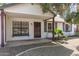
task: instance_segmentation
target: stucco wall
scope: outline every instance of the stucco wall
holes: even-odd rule
[[[34,22],[41,22],[41,38],[45,37],[44,36],[44,28],[43,30],[44,26],[44,23],[42,19],[32,19],[28,18],[30,19],[26,18],[19,18],[13,17],[9,16],[11,17],[7,16],[6,27],[6,33],[7,33],[6,37],[7,41],[14,40],[22,40],[33,39],[34,37]],[[29,36],[20,36],[12,37],[12,21],[25,21],[29,22]]]
[[[48,38],[52,37],[52,33],[50,32],[44,32],[44,23],[43,19],[39,19],[29,18],[24,18],[11,16],[7,16],[7,17],[6,21],[7,19],[6,24],[6,34],[7,32],[6,37],[7,41],[16,40],[23,40],[34,39],[34,22],[41,22],[41,38]],[[25,21],[29,22],[29,36],[19,36],[13,37],[12,34],[12,21]],[[70,36],[75,34],[74,29],[74,24],[72,27],[72,31],[68,32],[64,32],[64,35]],[[57,27],[63,30],[63,23],[60,23],[56,26],[59,26]]]
[[[13,17],[7,15],[6,24],[6,31],[7,35],[6,33],[6,39],[7,41],[12,40],[16,40],[27,39],[25,40],[29,39],[33,39],[34,37],[34,26],[33,22],[37,21],[35,22],[41,22],[41,38],[44,38],[45,37],[44,32],[44,24],[43,20],[45,19],[38,18],[40,19],[35,19],[29,16],[27,19],[26,15],[24,18],[23,16],[25,15],[22,15],[22,17],[20,16],[19,15],[19,14],[16,16],[18,17],[14,16],[15,17],[11,16]],[[39,5],[35,4],[34,5],[26,3],[27,4],[18,4],[4,9],[5,13],[8,12],[15,13],[19,13],[23,14],[32,15],[38,15],[38,17],[40,16],[44,17],[43,16],[49,17],[53,16],[49,13],[44,13],[43,14],[42,9]],[[29,23],[29,36],[24,36],[12,37],[12,22],[13,20],[18,21],[28,21]],[[31,24],[32,22],[32,26]],[[16,15],[17,14],[15,14],[15,15]]]

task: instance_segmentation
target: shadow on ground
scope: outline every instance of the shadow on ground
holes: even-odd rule
[[[31,48],[42,46],[52,46],[48,48],[49,47],[36,49],[26,52],[20,56],[70,56],[73,52],[73,50],[71,50],[65,47],[61,46],[57,45],[59,46],[52,47],[56,44],[48,43],[42,43],[44,44],[39,44],[25,45],[13,47],[10,47],[0,48],[0,56],[14,56],[19,53],[23,51],[27,50]]]
[[[22,45],[18,46],[8,47],[0,48],[0,56],[14,56],[19,53],[28,49],[40,46],[45,46],[43,45],[47,46],[52,45],[52,46],[56,44],[48,43],[42,43],[40,44],[36,44],[26,45]]]
[[[62,46],[57,46],[53,47],[44,47],[35,49],[28,51],[27,51],[20,55],[21,56],[70,56],[73,52],[73,50],[71,50]]]

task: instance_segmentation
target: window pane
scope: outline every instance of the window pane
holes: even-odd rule
[[[15,21],[13,21],[13,27],[17,28],[21,28],[20,27],[21,22]]]
[[[29,35],[29,23],[28,22],[18,21],[13,21],[13,36],[20,36]]]
[[[52,23],[48,23],[48,32],[51,32],[52,30]]]
[[[22,35],[28,35],[29,32],[29,28],[28,30],[29,26],[29,23],[27,22],[22,22]]]
[[[65,31],[68,32],[72,30],[72,26],[68,24],[66,24],[65,27]]]
[[[55,25],[54,27],[56,30],[57,26],[57,22],[55,22],[54,26]]]
[[[47,22],[45,20],[44,25],[44,32],[48,31],[47,30]]]

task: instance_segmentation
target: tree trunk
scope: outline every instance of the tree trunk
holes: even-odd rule
[[[54,31],[54,25],[55,19],[54,21],[55,17],[55,15],[52,20],[52,27],[53,31],[52,36],[52,42],[55,38]]]

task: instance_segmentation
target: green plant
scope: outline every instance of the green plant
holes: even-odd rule
[[[57,37],[59,39],[64,39],[65,40],[69,38],[66,36],[64,36],[63,31],[61,29],[57,28],[54,30],[54,33]]]
[[[57,36],[63,35],[63,31],[61,29],[57,28],[54,30],[55,35],[59,35]]]

